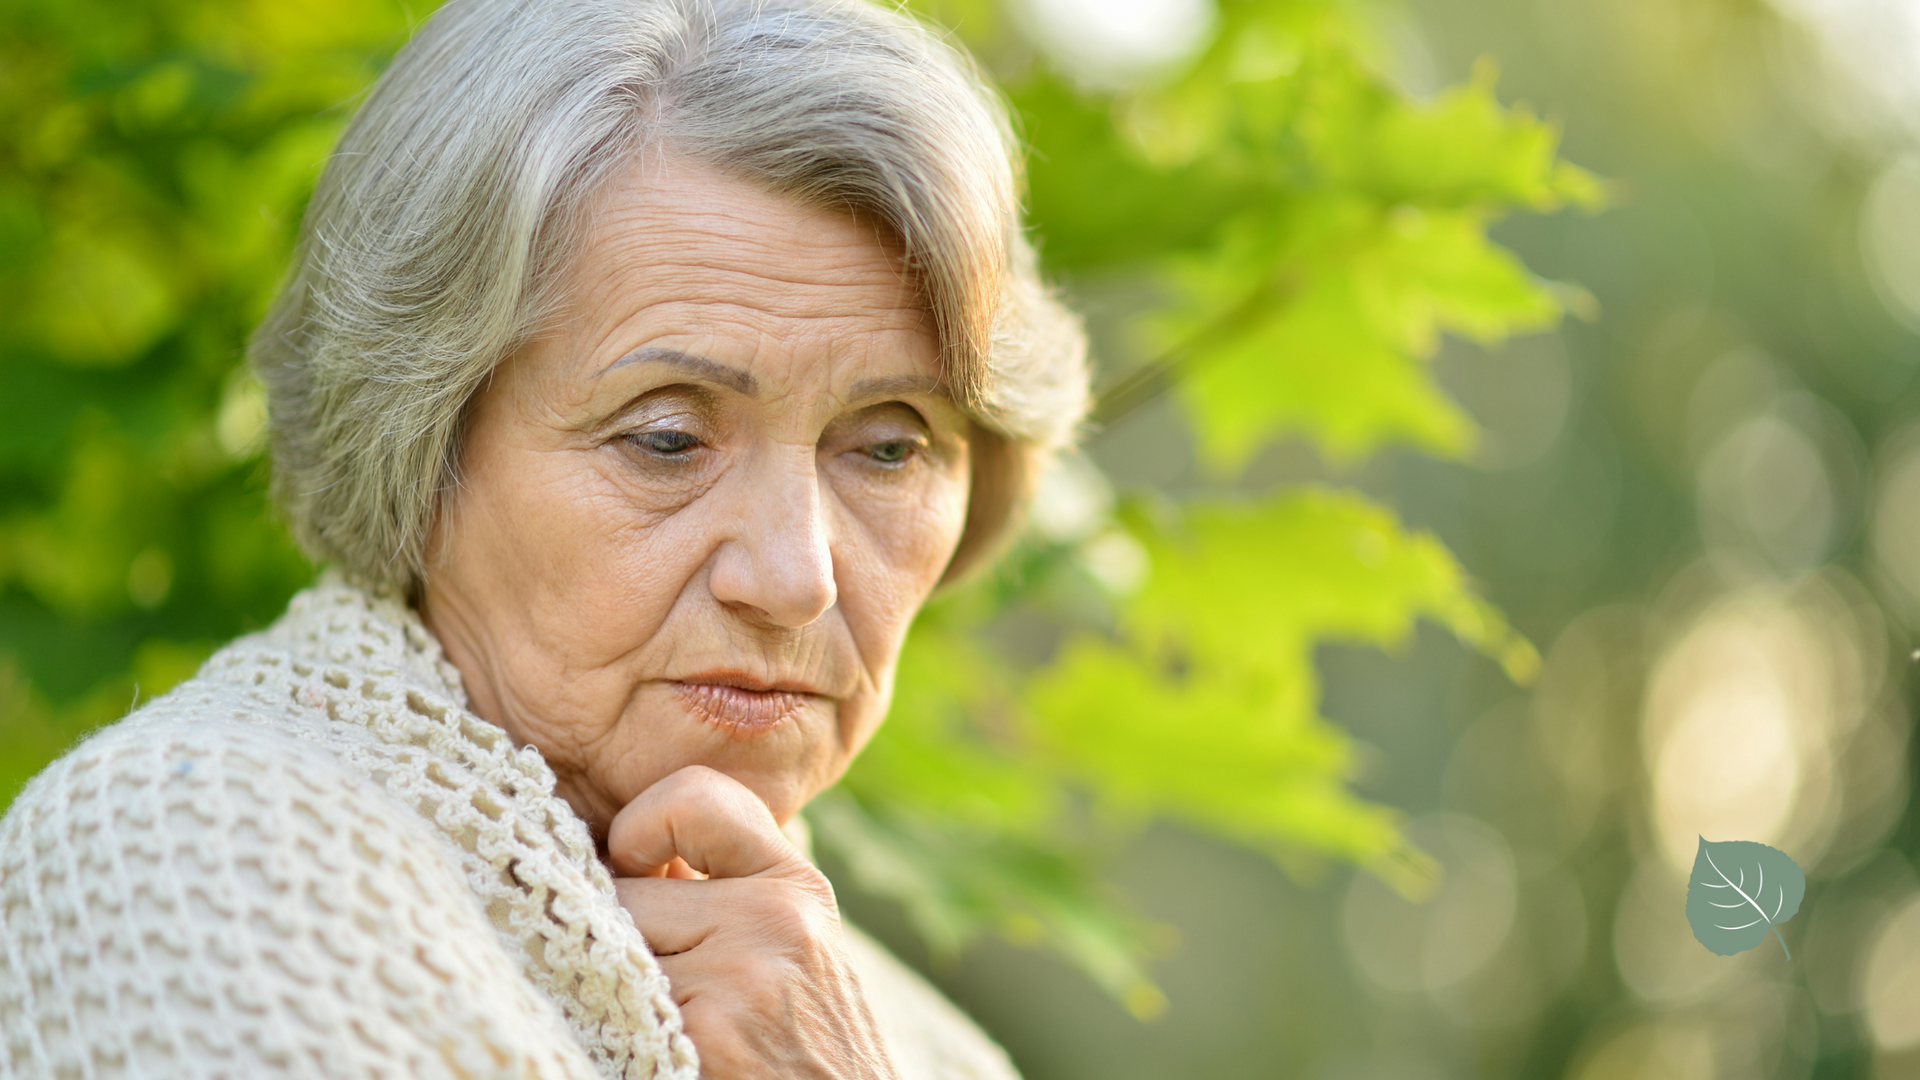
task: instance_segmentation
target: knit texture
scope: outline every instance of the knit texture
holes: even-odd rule
[[[585,825],[554,792],[554,777],[541,756],[469,711],[458,673],[411,609],[330,577],[298,596],[275,626],[219,651],[194,678],[87,741],[30,783],[0,823],[0,1074],[39,1077],[542,1077],[692,1080],[699,1067],[660,968],[616,896]],[[899,963],[862,939],[848,945],[887,1037],[908,1077],[997,1080],[1014,1076],[998,1049]]]

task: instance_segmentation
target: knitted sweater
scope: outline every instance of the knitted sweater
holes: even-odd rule
[[[32,781],[0,822],[0,1075],[31,1077],[526,1077],[691,1080],[699,1068],[662,971],[616,896],[585,825],[557,795],[545,760],[468,710],[459,674],[411,610],[330,577],[297,597],[276,625],[219,651],[195,677],[87,741]],[[902,1074],[926,1080],[1011,1080],[1005,1056],[918,977],[850,928],[849,955]]]

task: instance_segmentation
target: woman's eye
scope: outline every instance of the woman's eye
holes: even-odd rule
[[[683,454],[701,445],[699,439],[693,435],[682,431],[663,430],[632,433],[627,438],[633,443],[650,452],[666,456],[675,456]]]
[[[911,457],[917,448],[916,444],[910,440],[890,440],[869,445],[865,450],[868,456],[878,463],[885,465],[900,465]]]

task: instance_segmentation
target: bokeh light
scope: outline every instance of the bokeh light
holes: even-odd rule
[[[1068,73],[1086,85],[1102,87],[1124,86],[1166,69],[1193,54],[1204,45],[1217,17],[1212,0],[1017,0],[1016,9],[1035,41]]]
[[[1631,1025],[1610,1034],[1585,1049],[1568,1075],[1574,1080],[1638,1080],[1642,1078],[1659,1077],[1675,1080],[1711,1080],[1721,1074],[1715,1068],[1715,1048],[1710,1032],[1700,1025],[1681,1022],[1650,1022]]]
[[[1867,1025],[1877,1046],[1894,1052],[1920,1047],[1920,894],[1915,894],[1886,918],[1869,947],[1861,995]]]
[[[1889,599],[1906,612],[1920,611],[1920,427],[1909,427],[1889,438],[1881,449],[1877,489],[1874,496],[1871,543],[1874,560],[1892,588]]]
[[[1816,566],[1831,548],[1838,526],[1835,494],[1819,449],[1807,434],[1785,417],[1769,413],[1741,423],[1710,451],[1700,473],[1703,530],[1710,542],[1735,543],[1748,540],[1773,562],[1792,569]]]
[[[1686,875],[1654,862],[1640,865],[1615,900],[1612,945],[1613,958],[1623,983],[1643,1002],[1664,1006],[1700,1002],[1753,977],[1754,969],[1765,957],[1754,952],[1731,958],[1718,957],[1698,947],[1685,920],[1675,914],[1684,910]]]
[[[1407,833],[1440,862],[1444,876],[1436,893],[1415,904],[1371,876],[1356,877],[1348,890],[1342,924],[1351,956],[1365,975],[1384,989],[1400,992],[1445,992],[1478,972],[1494,958],[1513,928],[1519,900],[1517,876],[1512,854],[1502,834],[1464,815],[1441,814],[1410,822]]]
[[[1915,108],[1920,105],[1920,68],[1912,59],[1920,53],[1920,7],[1907,0],[1775,0],[1773,5],[1812,32],[1818,54],[1819,79],[1829,119],[1844,135],[1882,136],[1920,131]]]
[[[1888,309],[1910,326],[1920,329],[1920,156],[1903,155],[1884,168],[1873,182],[1860,211],[1859,236],[1863,257],[1876,290]]]
[[[1834,627],[1812,624],[1803,611],[1761,593],[1732,597],[1704,613],[1659,659],[1651,680],[1642,742],[1652,783],[1653,818],[1659,850],[1681,875],[1691,868],[1699,835],[1714,840],[1742,838],[1781,846],[1789,829],[1803,834],[1826,816],[1828,737],[1857,720],[1857,703],[1841,699],[1828,653]],[[1852,642],[1842,638],[1839,648],[1852,648]]]
[[[1408,832],[1445,867],[1445,883],[1422,905],[1362,874],[1334,899],[1340,950],[1363,997],[1345,1008],[1352,1019],[1292,1038],[1329,1043],[1306,1077],[1739,1078],[1920,1077],[1920,916],[1915,913],[1911,643],[1920,617],[1920,135],[1920,5],[1904,0],[1776,0],[1769,6],[1659,3],[1572,5],[1513,0],[1421,0],[1388,19],[1386,34],[1418,37],[1409,86],[1440,82],[1489,50],[1503,61],[1503,91],[1566,118],[1570,153],[1620,180],[1621,205],[1596,221],[1516,227],[1510,236],[1532,266],[1590,289],[1600,309],[1595,324],[1489,346],[1450,342],[1437,358],[1438,377],[1482,428],[1469,471],[1391,462],[1366,475],[1455,547],[1545,651],[1540,677],[1525,695],[1505,695],[1416,647],[1429,676],[1401,690],[1402,671],[1329,662],[1327,711],[1368,739],[1362,785],[1412,814]],[[1785,940],[1730,958],[1701,948],[1683,917],[1688,874],[1699,837],[1772,843],[1809,873],[1808,897]],[[1252,476],[1315,476],[1314,467],[1276,450]],[[1273,978],[1272,984],[1315,987],[1292,1000],[1338,995],[1321,972]]]

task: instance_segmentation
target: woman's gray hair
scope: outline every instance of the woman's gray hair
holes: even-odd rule
[[[1084,338],[1078,323],[1044,288],[1020,222],[1018,154],[1004,107],[964,57],[904,15],[858,0],[450,0],[399,54],[345,131],[308,208],[292,274],[249,349],[268,395],[275,497],[307,551],[377,586],[414,592],[427,571],[427,542],[442,498],[456,482],[466,406],[499,362],[539,331],[558,303],[557,287],[600,184],[643,153],[662,149],[816,205],[859,213],[890,230],[934,318],[948,391],[976,422],[973,504],[948,579],[983,561],[1011,528],[1040,459],[1070,439],[1088,404]]]

